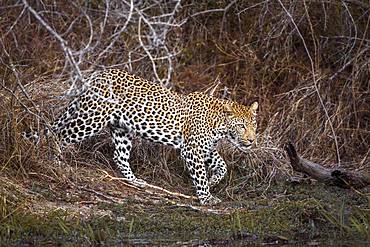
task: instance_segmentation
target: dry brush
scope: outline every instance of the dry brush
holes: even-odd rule
[[[259,122],[259,146],[248,155],[241,154],[227,145],[223,146],[223,152],[231,168],[228,195],[232,196],[234,188],[269,182],[292,173],[282,148],[288,139],[293,139],[306,158],[323,161],[351,169],[369,171],[370,116],[369,73],[370,67],[369,4],[354,0],[332,1],[255,0],[251,1],[113,1],[23,1],[5,1],[0,8],[1,79],[0,84],[0,125],[2,130],[0,138],[0,176],[11,176],[21,180],[36,175],[65,183],[74,183],[100,177],[86,168],[116,169],[111,164],[111,145],[107,134],[68,149],[60,161],[53,158],[57,153],[57,141],[52,137],[43,139],[35,145],[21,138],[21,132],[31,127],[42,131],[56,117],[69,98],[85,84],[85,76],[95,70],[115,67],[122,68],[183,93],[207,89],[217,77],[221,82],[216,93],[218,97],[227,97],[246,104],[255,100],[260,101]],[[174,150],[137,140],[132,162],[139,174],[162,185],[176,187],[183,182],[184,171]]]

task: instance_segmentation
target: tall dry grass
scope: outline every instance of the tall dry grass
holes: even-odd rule
[[[248,155],[241,154],[227,145],[220,148],[231,168],[230,178],[236,179],[232,186],[243,186],[247,183],[260,184],[291,173],[282,148],[287,140],[293,139],[304,157],[328,164],[334,164],[365,171],[369,169],[370,114],[369,75],[370,44],[369,33],[369,4],[361,1],[260,1],[188,1],[174,2],[138,1],[133,4],[129,1],[94,1],[90,2],[60,1],[5,1],[0,8],[1,53],[0,112],[0,175],[20,179],[36,176],[64,182],[86,180],[97,175],[81,168],[97,168],[115,170],[111,157],[112,147],[107,133],[81,144],[68,148],[60,158],[55,158],[58,152],[56,140],[44,137],[35,145],[21,138],[21,132],[31,127],[41,131],[61,112],[69,97],[61,97],[69,90],[81,85],[79,73],[85,74],[97,69],[120,67],[184,93],[208,88],[218,76],[221,82],[217,96],[226,97],[245,104],[259,100],[259,146]],[[185,172],[176,152],[168,148],[136,140],[132,163],[139,176],[166,186],[175,186],[185,183]]]

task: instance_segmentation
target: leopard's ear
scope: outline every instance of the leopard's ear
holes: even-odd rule
[[[250,110],[253,115],[257,115],[258,103],[259,102],[255,102],[251,104],[250,109]]]

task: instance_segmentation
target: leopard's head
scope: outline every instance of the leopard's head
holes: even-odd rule
[[[257,115],[258,104],[259,103],[255,102],[248,106],[241,105],[233,102],[225,105],[226,121],[228,132],[228,140],[234,144],[235,146],[243,151],[245,151],[251,148],[253,144],[256,144],[257,130],[257,123],[256,119]]]

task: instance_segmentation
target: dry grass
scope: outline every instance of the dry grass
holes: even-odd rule
[[[233,191],[248,186],[268,185],[274,179],[278,179],[291,173],[282,148],[288,139],[294,139],[298,148],[305,157],[329,164],[339,164],[354,169],[368,171],[370,162],[369,63],[369,4],[358,1],[259,1],[186,1],[174,12],[176,4],[141,4],[130,10],[130,5],[113,1],[109,6],[103,1],[70,4],[52,1],[38,2],[30,5],[54,31],[48,31],[22,3],[5,2],[0,8],[1,81],[0,86],[0,176],[21,184],[24,178],[42,181],[46,178],[61,186],[87,182],[100,183],[99,176],[94,171],[99,168],[118,175],[111,159],[112,147],[107,133],[84,143],[65,150],[61,160],[56,159],[56,141],[51,138],[43,138],[37,146],[21,138],[21,132],[31,127],[41,130],[55,118],[67,101],[60,98],[71,86],[77,73],[75,65],[84,73],[99,68],[118,67],[125,68],[148,79],[152,79],[183,93],[207,88],[218,76],[222,82],[217,94],[247,104],[255,100],[259,100],[259,147],[246,156],[227,146],[222,151],[230,166],[230,176],[222,190],[233,199]],[[133,166],[139,176],[162,186],[185,192],[190,191],[183,165],[176,152],[168,148],[137,140],[132,159]],[[74,64],[54,34],[60,34],[73,54]],[[150,18],[164,13],[173,13],[169,16]],[[162,44],[155,43],[160,36]],[[129,13],[133,14],[126,25]]]

